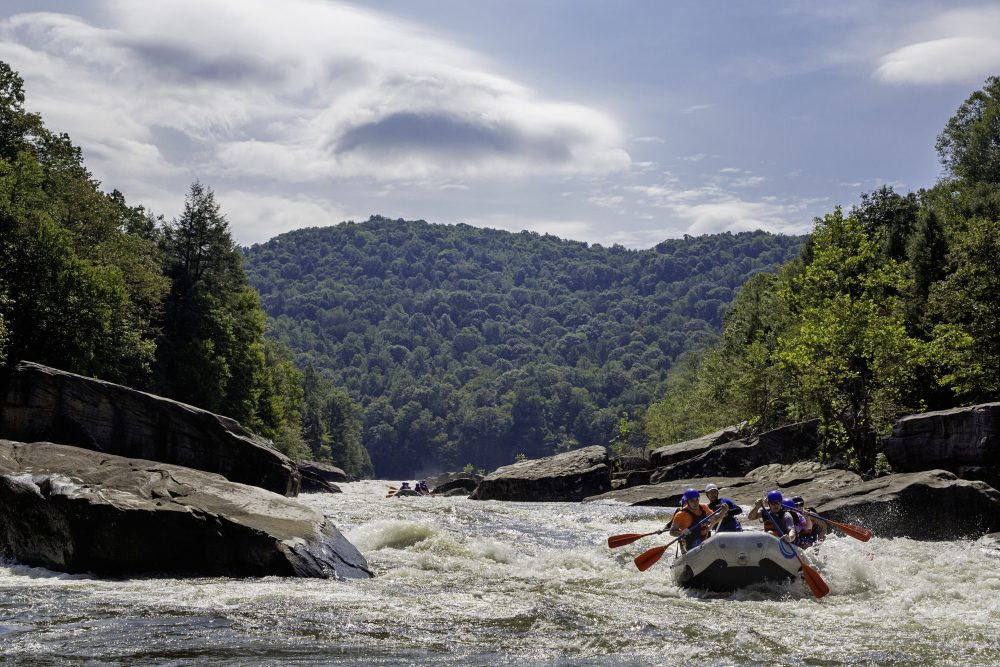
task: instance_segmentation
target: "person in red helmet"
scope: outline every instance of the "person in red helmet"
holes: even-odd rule
[[[682,506],[674,512],[670,530],[670,536],[684,536],[680,541],[682,551],[686,551],[698,545],[711,534],[711,528],[725,517],[728,511],[728,507],[723,508],[721,512],[713,517],[711,521],[703,521],[698,528],[692,531],[692,526],[712,514],[712,510],[706,505],[700,503],[700,494],[696,489],[688,488],[681,497]]]

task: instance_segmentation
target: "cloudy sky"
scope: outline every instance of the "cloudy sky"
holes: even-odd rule
[[[639,0],[390,0],[350,3],[327,0],[220,0],[98,1],[6,0],[0,5],[0,56],[24,77],[29,107],[83,148],[87,165],[105,189],[120,188],[129,200],[171,218],[179,214],[188,185],[196,179],[212,187],[239,243],[253,244],[298,227],[367,219],[371,214],[555,234],[564,238],[642,248],[671,237],[761,228],[786,233],[807,233],[814,216],[857,202],[859,194],[889,183],[902,192],[931,185],[941,175],[933,141],[957,106],[990,75],[1000,75],[1000,6],[994,2],[714,2]]]

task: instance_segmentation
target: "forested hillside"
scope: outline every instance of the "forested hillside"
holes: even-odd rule
[[[362,405],[364,441],[379,475],[404,476],[422,468],[475,466],[488,469],[511,462],[519,453],[533,458],[580,445],[607,444],[627,431],[623,417],[640,411],[663,393],[665,376],[678,354],[711,343],[738,288],[755,273],[772,271],[798,253],[804,239],[757,232],[671,239],[651,249],[639,251],[562,240],[548,236],[372,217],[370,221],[294,231],[245,250],[246,271],[272,321],[272,334],[292,348],[300,364],[309,364]]]

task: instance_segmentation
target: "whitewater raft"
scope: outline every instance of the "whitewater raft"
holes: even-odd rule
[[[719,591],[732,590],[764,581],[791,579],[799,576],[802,568],[797,556],[803,554],[798,548],[767,533],[756,531],[718,532],[696,547],[676,557],[670,566],[675,583],[685,587]]]

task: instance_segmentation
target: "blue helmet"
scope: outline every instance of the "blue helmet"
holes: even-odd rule
[[[685,503],[693,499],[696,500],[700,498],[700,494],[699,491],[693,488],[689,488],[682,494],[681,500]]]
[[[782,500],[781,504],[785,507],[793,509],[795,508],[795,503],[791,500]]]
[[[768,503],[782,503],[783,497],[780,491],[776,490],[773,490],[767,493],[766,499]]]

